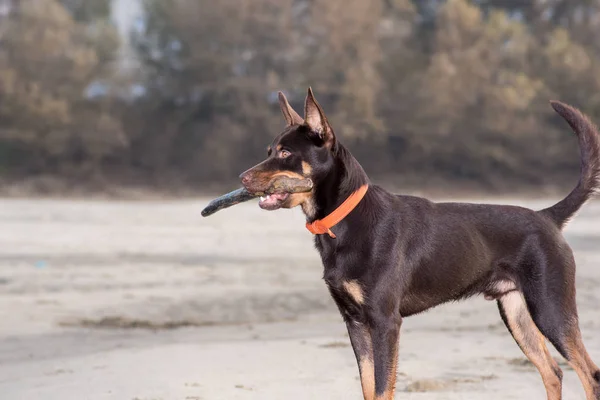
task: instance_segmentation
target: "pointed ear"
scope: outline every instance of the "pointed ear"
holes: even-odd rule
[[[335,136],[333,131],[327,120],[327,119],[321,107],[316,100],[311,88],[309,87],[307,96],[305,102],[305,124],[322,139],[325,145],[330,148],[335,144]]]
[[[278,95],[280,107],[287,124],[287,126],[296,125],[300,125],[304,124],[304,121],[290,105],[285,96],[282,92],[278,92]]]

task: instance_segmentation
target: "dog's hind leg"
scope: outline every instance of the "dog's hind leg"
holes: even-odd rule
[[[584,387],[586,394],[587,400],[600,400],[600,370],[592,360],[584,346],[579,328],[575,323],[568,332],[567,337],[564,341],[564,346],[567,354],[565,357],[571,366],[577,373]]]
[[[558,313],[547,311],[553,309],[551,306],[531,306],[533,318],[540,331],[544,334],[577,373],[583,385],[586,395],[587,400],[600,400],[600,370],[592,361],[584,346],[578,324],[577,314],[575,310],[574,299],[571,305],[565,303],[562,309],[554,308],[554,310],[558,310]]]
[[[498,299],[498,307],[503,320],[508,329],[523,352],[538,370],[541,375],[547,394],[548,400],[558,400],[562,399],[562,372],[558,365],[549,352],[545,342],[545,338],[535,324],[528,310],[522,294],[515,290],[507,293]]]
[[[578,375],[583,385],[587,400],[600,400],[600,370],[592,361],[584,346],[578,323],[575,290],[575,263],[571,252],[566,253],[563,248],[559,254],[553,254],[546,250],[546,258],[537,263],[539,269],[530,271],[529,279],[524,280],[523,293],[529,310],[534,322],[543,335],[548,339],[568,362]]]
[[[364,400],[375,400],[375,380],[374,371],[373,352],[371,336],[368,326],[358,321],[347,321],[346,324],[353,349],[358,363]]]

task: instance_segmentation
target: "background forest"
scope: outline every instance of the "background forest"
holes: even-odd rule
[[[189,189],[200,190],[216,183],[233,185],[239,173],[265,156],[265,147],[283,126],[275,93],[283,89],[294,107],[301,111],[307,87],[311,85],[341,140],[348,145],[375,181],[390,182],[399,187],[427,187],[443,182],[490,191],[532,187],[573,185],[578,166],[577,143],[566,124],[554,114],[547,101],[556,98],[579,107],[600,122],[600,1],[594,0],[369,0],[146,0],[139,3],[141,11],[124,34],[115,21],[112,0],[0,0],[0,184],[35,181],[32,191],[53,191],[49,182],[63,182],[61,188],[84,187],[95,190],[113,186],[137,186],[158,190]]]

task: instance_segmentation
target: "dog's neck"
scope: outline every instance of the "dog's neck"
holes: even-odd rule
[[[303,205],[303,210],[307,217],[308,222],[323,218],[332,212],[355,191],[365,184],[369,183],[369,179],[362,167],[347,149],[339,143],[337,143],[337,148],[334,153],[334,164],[327,174],[322,180],[318,182],[314,189],[314,194],[309,202]]]

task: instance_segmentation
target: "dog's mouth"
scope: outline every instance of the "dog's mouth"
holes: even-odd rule
[[[259,207],[266,210],[275,210],[281,208],[283,204],[289,197],[289,193],[274,193],[272,194],[267,194],[260,197],[259,203]]]

